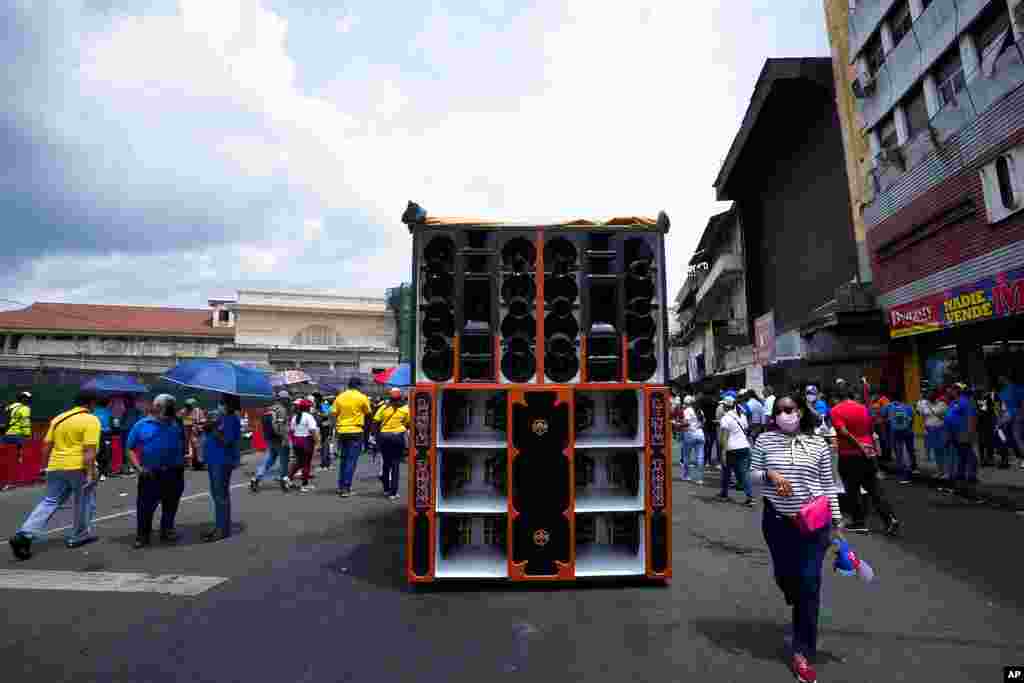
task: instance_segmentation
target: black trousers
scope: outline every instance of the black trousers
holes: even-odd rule
[[[887,524],[893,519],[893,510],[879,488],[876,462],[872,459],[857,455],[858,456],[839,456],[838,463],[839,473],[846,491],[844,509],[848,509],[854,524],[862,524],[866,521],[860,492],[861,486],[868,494],[874,507]]]
[[[139,475],[137,498],[137,537],[148,538],[152,530],[153,519],[157,505],[162,505],[160,528],[162,532],[174,529],[175,516],[184,490],[184,466],[153,469],[148,475]]]
[[[112,455],[112,432],[102,432],[99,446],[97,450],[96,459],[97,468],[100,474],[107,476],[111,475]]]

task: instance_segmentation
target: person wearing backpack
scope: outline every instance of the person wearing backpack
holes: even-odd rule
[[[290,397],[287,391],[282,390],[277,395],[277,402],[268,408],[261,420],[261,426],[267,445],[267,452],[265,458],[250,481],[250,490],[257,493],[261,482],[276,461],[279,462],[281,474],[280,483],[282,491],[287,491],[290,483],[288,475],[289,455],[290,444],[288,439],[289,421],[289,412],[288,408]]]
[[[0,439],[0,443],[15,445],[17,449],[16,462],[21,464],[23,456],[22,450],[24,442],[31,438],[31,407],[32,395],[28,392],[19,392],[16,397],[16,401],[4,407],[2,417],[0,417],[0,426],[3,435]]]
[[[910,405],[903,403],[900,393],[893,393],[891,401],[885,410],[888,423],[890,440],[896,459],[901,471],[899,483],[905,485],[911,483],[911,477],[915,462],[913,423],[914,412]]]

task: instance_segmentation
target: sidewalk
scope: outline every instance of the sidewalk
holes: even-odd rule
[[[978,467],[977,494],[988,500],[991,506],[1024,512],[1024,469],[1011,457],[1009,469],[999,469],[995,467]],[[916,438],[916,456],[919,470],[912,477],[915,484],[935,488],[936,465],[927,461],[923,435]],[[880,469],[889,475],[896,476],[899,472],[895,461],[879,461]]]

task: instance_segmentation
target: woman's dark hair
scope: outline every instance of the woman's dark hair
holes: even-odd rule
[[[76,396],[75,401],[75,405],[79,407],[84,407],[92,403],[96,403],[98,398],[97,394],[90,390],[81,390]]]
[[[772,417],[774,418],[781,414],[780,405],[784,399],[790,399],[795,403],[797,408],[801,413],[800,432],[807,434],[813,434],[818,424],[815,414],[808,404],[804,396],[799,392],[791,392],[778,397],[773,406]]]
[[[223,401],[226,408],[229,413],[237,413],[240,409],[240,399],[238,396],[231,394],[223,394]]]

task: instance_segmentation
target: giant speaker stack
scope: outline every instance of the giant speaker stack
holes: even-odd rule
[[[664,237],[669,227],[667,216],[531,225],[434,218],[411,202],[402,217],[413,236],[416,331],[410,448],[407,573],[410,583],[465,579],[565,582],[595,577],[642,577],[663,582],[671,577],[671,521],[670,442]]]

